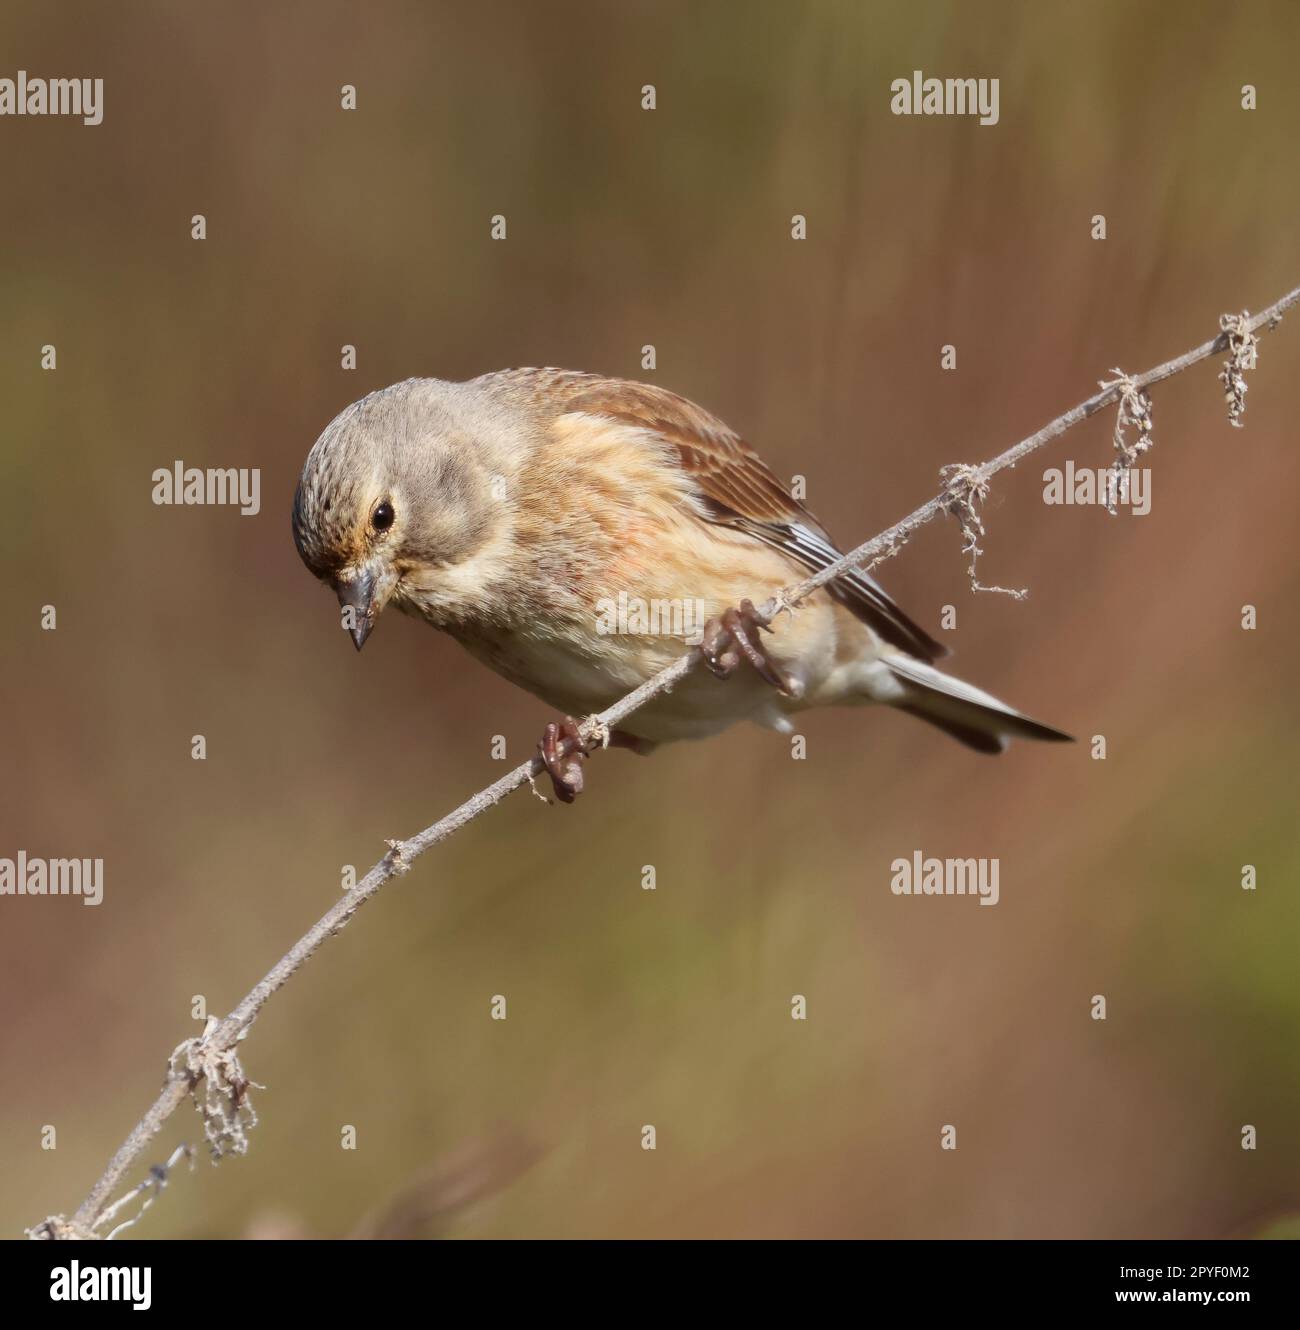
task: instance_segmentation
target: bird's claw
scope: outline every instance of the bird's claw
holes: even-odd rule
[[[744,658],[765,682],[787,695],[793,692],[792,684],[769,657],[761,640],[761,631],[771,631],[767,621],[747,598],[738,607],[731,607],[705,624],[699,649],[706,665],[715,676],[725,679],[732,676]]]
[[[564,803],[573,803],[583,789],[583,776],[582,763],[585,759],[584,741],[578,723],[569,715],[563,721],[548,723],[538,746],[539,753],[552,782],[556,798]]]

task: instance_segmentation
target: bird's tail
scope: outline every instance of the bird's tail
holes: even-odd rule
[[[891,654],[883,659],[901,690],[888,700],[894,706],[934,725],[964,744],[980,752],[1001,753],[1012,737],[1058,742],[1073,741],[1072,736],[1036,721],[1005,704],[991,695],[914,658]]]

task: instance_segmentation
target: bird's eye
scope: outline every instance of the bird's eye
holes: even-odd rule
[[[377,506],[372,515],[372,525],[375,530],[381,532],[388,530],[392,525],[395,519],[394,509],[389,501],[384,500]]]

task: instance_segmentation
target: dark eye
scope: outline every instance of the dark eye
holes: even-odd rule
[[[394,509],[389,501],[383,500],[375,509],[372,515],[372,525],[375,530],[381,532],[388,530],[392,525],[395,519]]]

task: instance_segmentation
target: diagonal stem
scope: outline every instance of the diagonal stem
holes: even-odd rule
[[[394,843],[358,884],[325,913],[264,976],[223,1021],[201,1037],[202,1046],[212,1050],[231,1050],[270,998],[393,877],[407,871],[413,860],[498,804],[544,770],[540,757],[523,763],[408,840]],[[1229,347],[1230,333],[1225,331],[1197,347],[1126,381],[1116,380],[986,463],[961,468],[962,485],[984,487],[991,476],[1014,465],[1119,399],[1129,384],[1140,390],[1170,378]],[[124,1176],[193,1088],[192,1079],[170,1072],[159,1095],[127,1137],[71,1220],[50,1219],[32,1231],[39,1236],[91,1236]],[[916,530],[951,508],[957,495],[951,484],[892,526],[768,602],[759,613],[769,619],[782,609],[794,609],[801,601],[845,571],[879,562],[895,553]],[[699,650],[693,649],[598,715],[583,721],[583,733],[590,745],[651,700],[683,679],[700,662]],[[1300,287],[1236,327],[1251,333],[1271,330],[1300,299]]]

